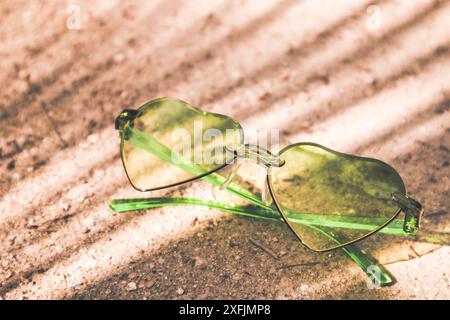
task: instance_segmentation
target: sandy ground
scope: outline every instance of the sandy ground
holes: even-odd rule
[[[118,136],[113,127],[114,117],[125,107],[134,107],[159,96],[174,96],[211,111],[230,115],[242,123],[246,131],[280,129],[282,145],[303,140],[318,142],[336,150],[379,158],[392,164],[404,178],[409,193],[422,202],[426,211],[422,235],[450,233],[450,62],[450,1],[416,1],[398,0],[374,1],[289,0],[273,1],[72,1],[72,6],[63,1],[8,1],[0,3],[0,52],[2,89],[0,93],[0,195],[0,297],[5,299],[30,298],[123,299],[185,298],[368,299],[450,299],[450,247],[392,236],[375,236],[359,245],[386,265],[399,281],[391,288],[368,289],[365,275],[340,251],[323,254],[312,253],[299,244],[285,225],[235,217],[203,208],[170,208],[125,214],[113,214],[106,205],[111,197],[143,196],[129,186],[119,159]],[[211,198],[212,189],[201,181],[175,189],[155,193]],[[276,260],[251,242],[252,238],[279,255]]]

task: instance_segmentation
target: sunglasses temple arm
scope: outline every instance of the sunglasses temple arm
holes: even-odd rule
[[[375,287],[383,287],[393,285],[396,281],[390,272],[386,270],[384,266],[381,264],[374,258],[363,250],[359,249],[356,244],[352,244],[341,248],[366,274],[372,282]]]
[[[198,205],[239,215],[265,220],[275,221],[284,223],[284,221],[278,213],[273,211],[253,206],[241,206],[221,203],[213,201],[193,198],[156,197],[154,198],[128,199],[111,199],[109,205],[114,212],[125,212],[172,206]],[[359,249],[357,245],[353,244],[342,248],[345,253],[365,272],[375,285],[386,286],[395,283],[395,279],[386,269],[367,253]]]
[[[260,207],[253,205],[236,205],[232,203],[223,203],[215,201],[195,198],[173,197],[154,197],[150,198],[122,199],[111,199],[109,205],[112,210],[119,213],[133,211],[172,206],[184,206],[188,205],[205,206],[211,209],[216,209],[221,211],[243,216],[273,221],[284,222],[284,221],[276,209],[269,207]],[[367,230],[371,230],[378,225],[376,221],[374,224],[369,224],[365,221],[358,223],[353,220],[347,222],[343,221],[333,221],[331,216],[324,220],[321,216],[316,219],[304,219],[302,214],[297,214],[293,219],[298,223],[306,225],[332,227],[340,227],[348,229]],[[381,234],[398,235],[407,235],[402,228],[403,220],[396,219],[387,226],[379,231]]]
[[[273,211],[266,209],[257,207],[252,205],[242,206],[231,204],[221,203],[214,201],[194,198],[172,197],[156,197],[152,198],[122,199],[112,199],[109,201],[109,205],[112,210],[119,213],[133,211],[173,206],[184,206],[188,205],[205,206],[211,209],[216,209],[221,211],[243,216],[256,218],[259,219],[283,222],[282,218],[278,215],[273,213]]]

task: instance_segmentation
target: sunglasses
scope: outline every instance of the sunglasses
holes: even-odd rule
[[[314,143],[298,143],[287,146],[275,155],[259,145],[245,144],[243,130],[240,124],[229,117],[200,110],[178,99],[160,98],[147,103],[136,110],[125,110],[117,117],[115,125],[120,134],[120,154],[125,171],[131,185],[139,191],[150,191],[168,188],[201,179],[230,192],[250,202],[252,206],[239,206],[231,204],[219,204],[211,201],[185,198],[161,198],[112,200],[110,206],[116,211],[126,211],[159,207],[170,205],[203,205],[229,212],[261,218],[284,221],[302,243],[311,250],[321,252],[347,247],[376,233],[416,235],[423,211],[419,203],[406,194],[405,186],[399,174],[389,165],[379,160],[341,153]],[[238,162],[247,160],[260,166],[265,170],[264,185],[260,195],[237,181]],[[397,218],[402,210],[405,215],[402,222]]]

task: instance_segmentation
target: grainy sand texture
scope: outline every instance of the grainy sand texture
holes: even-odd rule
[[[450,247],[445,242],[450,231],[450,1],[421,0],[339,1],[324,0],[140,1],[99,0],[49,1],[2,0],[0,6],[0,298],[4,299],[355,299],[450,299]],[[404,179],[409,193],[424,205],[423,236],[439,234],[445,239],[438,244],[412,238],[376,235],[358,245],[382,262],[398,281],[394,286],[380,289],[368,288],[366,275],[340,250],[322,254],[311,252],[298,242],[286,225],[234,216],[206,208],[182,207],[148,210],[137,213],[114,214],[107,205],[110,198],[172,195],[213,199],[213,190],[203,181],[143,195],[130,187],[120,160],[118,135],[113,121],[123,108],[135,108],[147,101],[162,96],[177,97],[203,109],[228,115],[240,122],[246,131],[278,129],[282,146],[299,141],[313,141],[339,151],[378,158],[393,165]],[[276,254],[276,258],[262,250],[262,246]]]

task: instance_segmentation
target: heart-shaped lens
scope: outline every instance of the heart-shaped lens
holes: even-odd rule
[[[150,102],[139,108],[135,118],[122,128],[121,156],[127,174],[132,185],[138,190],[145,191],[163,188],[183,183],[208,174],[225,166],[231,162],[235,156],[231,150],[243,142],[243,133],[239,124],[229,117],[200,110],[178,99],[162,98]]]
[[[271,168],[269,182],[277,205],[286,221],[303,243],[313,250],[320,251],[330,250],[361,239],[378,230],[387,224],[397,215],[400,210],[398,206],[392,199],[392,193],[397,192],[405,195],[404,183],[398,173],[391,167],[385,163],[378,160],[353,156],[336,152],[315,144],[304,143],[290,146],[280,152],[280,158],[286,162],[282,167]]]

